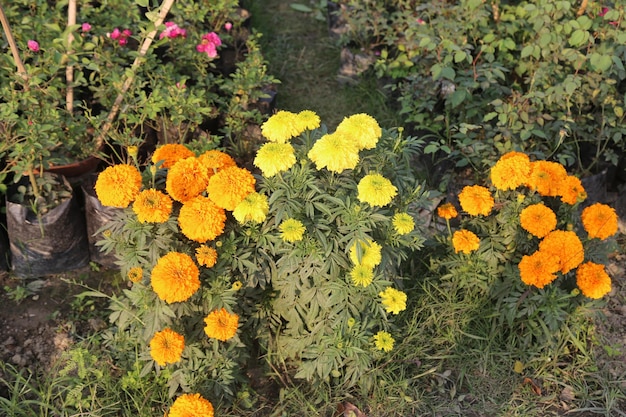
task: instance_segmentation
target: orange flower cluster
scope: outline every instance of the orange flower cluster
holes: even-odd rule
[[[538,160],[531,162],[528,156],[522,153],[513,151],[503,155],[491,169],[491,181],[497,190],[512,190],[524,185],[543,196],[554,197],[560,197],[562,202],[572,205],[585,200],[587,196],[580,180],[576,177],[568,174],[563,166],[556,162]]]
[[[524,204],[525,195],[519,194],[517,204],[522,208],[519,214],[519,223],[522,229],[540,239],[537,250],[533,254],[523,256],[518,265],[521,280],[527,285],[542,288],[556,280],[559,274],[567,274],[576,269],[577,284],[583,294],[590,298],[599,298],[610,292],[611,282],[602,265],[589,262],[585,263],[585,249],[582,241],[574,230],[557,230],[558,222],[556,211],[541,202],[528,205]],[[531,161],[526,154],[519,152],[509,152],[501,157],[491,169],[490,174],[491,183],[499,191],[514,190],[520,187],[526,187],[541,197],[560,198],[561,202],[572,206],[585,200],[587,196],[580,179],[567,173],[564,167],[559,163],[547,161]],[[604,204],[596,203],[584,209],[581,214],[581,221],[589,239],[606,239],[614,235],[618,228],[618,218],[614,209]],[[478,185],[471,185],[463,188],[458,197],[461,208],[471,216],[488,216],[496,204],[489,189]],[[455,252],[469,253],[479,248],[480,240],[475,234],[466,230],[459,230],[452,237],[452,244]],[[447,203],[437,209],[438,216],[448,220],[457,215],[454,205]]]

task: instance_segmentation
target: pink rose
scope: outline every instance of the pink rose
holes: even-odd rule
[[[29,49],[30,50],[34,52],[38,52],[40,49],[39,43],[37,41],[33,40],[28,40],[27,45]]]

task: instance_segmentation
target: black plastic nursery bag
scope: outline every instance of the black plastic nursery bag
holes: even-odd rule
[[[23,278],[31,278],[61,273],[84,267],[89,264],[89,253],[84,217],[73,192],[71,197],[64,200],[39,218],[25,205],[11,201],[7,197],[7,223],[11,257],[11,268],[14,274]],[[67,179],[63,178],[64,183],[69,187]]]
[[[107,268],[116,269],[120,267],[116,264],[117,258],[113,252],[109,253],[104,253],[96,243],[102,239],[102,229],[115,218],[118,212],[122,210],[118,208],[103,206],[97,197],[94,190],[95,178],[92,180],[88,180],[82,187],[85,203],[85,211],[88,241],[89,241],[89,249],[91,260]]]

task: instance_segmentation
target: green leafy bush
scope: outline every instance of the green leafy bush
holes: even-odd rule
[[[574,1],[502,2],[465,0],[421,4],[410,2],[390,5],[383,1],[362,3],[350,1],[343,16],[350,28],[367,34],[369,43],[381,52],[375,69],[379,77],[393,77],[388,87],[394,90],[406,121],[416,128],[432,132],[434,137],[424,152],[451,159],[458,166],[470,165],[482,169],[504,152],[518,150],[535,154],[542,158],[557,160],[576,172],[586,172],[606,163],[616,165],[624,146],[624,92],[626,40],[623,29],[625,24],[623,5],[608,9],[595,2],[586,7]],[[386,25],[376,24],[367,25],[368,19],[379,22],[382,7]],[[361,36],[352,35],[362,44]]]

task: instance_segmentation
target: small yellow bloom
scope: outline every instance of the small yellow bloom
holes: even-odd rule
[[[359,157],[357,144],[352,140],[339,132],[331,134],[327,134],[318,139],[308,153],[309,159],[316,164],[316,169],[320,170],[324,168],[337,173],[340,173],[348,169],[354,169],[359,161]]]
[[[294,219],[287,219],[280,224],[279,229],[281,233],[281,238],[286,242],[294,242],[302,240],[306,229],[302,222],[298,220]]]
[[[364,265],[360,264],[353,267],[350,273],[351,280],[353,285],[357,286],[362,285],[360,286],[367,287],[373,281],[374,273],[371,267]]]
[[[360,180],[357,186],[358,193],[357,197],[361,202],[365,202],[373,206],[378,206],[382,207],[390,203],[397,194],[397,188],[386,178],[379,174],[368,174]]]
[[[243,285],[241,281],[238,280],[234,282],[231,287],[231,290],[237,292],[235,291],[239,291],[242,287]]]
[[[403,292],[390,287],[388,287],[383,291],[378,294],[382,299],[382,303],[388,313],[398,314],[400,312],[406,309],[407,294]]]
[[[292,138],[302,133],[298,130],[297,121],[298,115],[288,111],[281,110],[274,114],[265,122],[261,126],[262,135],[271,142],[284,143],[288,142]]]
[[[392,221],[393,226],[397,234],[402,235],[409,234],[414,230],[415,226],[414,220],[412,216],[407,213],[396,213],[393,218]]]
[[[383,351],[388,352],[392,350],[395,342],[391,334],[385,331],[379,331],[374,337],[375,345],[377,349]]]
[[[353,140],[357,145],[359,150],[368,149],[372,149],[376,147],[378,141],[382,135],[382,131],[378,123],[373,117],[363,113],[359,114],[355,114],[343,119],[337,127],[336,131],[345,135]]]
[[[247,222],[260,223],[264,221],[269,211],[269,205],[267,197],[264,195],[256,192],[252,192],[245,197],[235,208],[233,211],[233,216],[241,225]]]
[[[293,146],[289,143],[275,143],[269,142],[261,146],[253,162],[254,165],[260,169],[264,177],[271,177],[281,172],[286,171],[293,166],[296,162],[295,152]]]
[[[355,265],[362,265],[372,269],[380,263],[382,259],[382,255],[381,253],[382,247],[376,242],[372,240],[368,240],[366,241],[361,241],[354,243],[350,249],[350,258]]]

